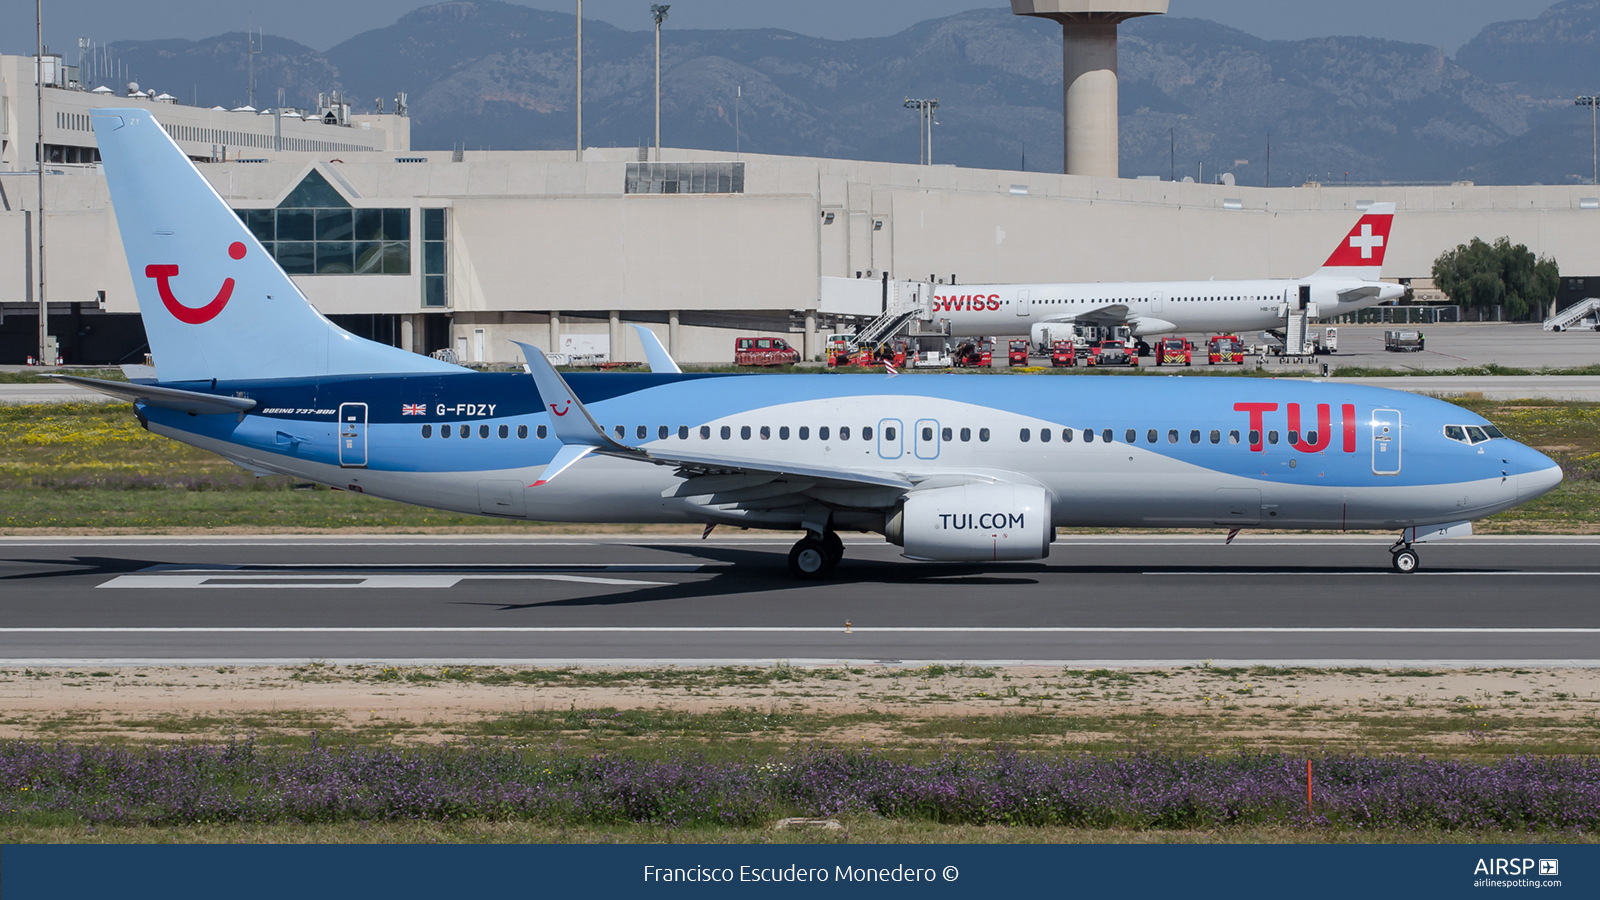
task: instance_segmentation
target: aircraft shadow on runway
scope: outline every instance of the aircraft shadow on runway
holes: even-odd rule
[[[582,596],[515,602],[460,600],[457,605],[486,607],[509,611],[524,609],[629,605],[746,594],[854,590],[879,585],[890,586],[1015,587],[1040,585],[1048,577],[1120,576],[1135,577],[1180,573],[1204,577],[1234,574],[1300,577],[1310,575],[1373,574],[1374,566],[1115,565],[1036,562],[995,564],[918,562],[880,559],[846,559],[831,578],[815,582],[797,581],[788,574],[785,553],[712,544],[672,544],[635,544],[640,549],[657,551],[708,564],[702,578],[669,584],[627,585],[571,585],[585,591]],[[156,559],[109,556],[76,556],[68,558],[6,558],[5,563],[46,566],[49,570],[0,576],[0,582],[49,581],[59,579],[110,578],[168,567],[197,571],[214,569],[238,576],[254,572],[288,575],[300,571],[360,573],[393,569],[383,564],[319,564],[304,566],[199,563],[191,564]],[[576,572],[589,570],[582,563],[517,566],[460,564],[406,564],[407,573],[490,574]],[[627,578],[627,571],[605,573]]]

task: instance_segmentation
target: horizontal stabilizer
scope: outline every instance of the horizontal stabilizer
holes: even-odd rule
[[[56,380],[79,385],[104,394],[132,402],[141,402],[149,406],[179,411],[194,415],[244,413],[256,407],[257,403],[254,399],[208,394],[146,384],[114,382],[77,376],[61,375],[48,375]]]

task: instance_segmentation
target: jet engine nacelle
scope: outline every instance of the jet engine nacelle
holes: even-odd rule
[[[886,535],[890,542],[905,548],[903,555],[910,559],[951,561],[1013,561],[1045,558],[1054,539],[1049,493],[1042,487],[1011,484],[975,484],[913,492],[889,519]]]
[[[1031,326],[1030,337],[1033,346],[1047,351],[1052,348],[1056,341],[1074,341],[1075,333],[1073,323],[1038,323]]]

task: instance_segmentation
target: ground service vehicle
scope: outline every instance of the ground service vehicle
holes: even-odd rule
[[[1176,337],[1166,337],[1159,340],[1156,347],[1156,365],[1179,364],[1187,366],[1192,365],[1192,347],[1187,340]]]
[[[799,362],[800,354],[780,338],[741,337],[736,339],[735,364],[745,366],[776,366]]]
[[[851,375],[726,373],[568,374],[557,373],[537,346],[520,344],[528,371],[481,373],[351,335],[320,314],[146,109],[116,107],[90,113],[155,368],[153,377],[125,383],[62,375],[63,379],[131,402],[139,424],[151,432],[215,453],[257,474],[278,474],[402,502],[503,519],[594,523],[693,524],[804,531],[788,553],[789,570],[802,579],[826,576],[844,556],[841,531],[878,532],[911,559],[989,563],[1046,558],[1058,527],[1396,530],[1391,563],[1401,573],[1418,568],[1417,544],[1471,533],[1471,521],[1515,507],[1555,488],[1563,473],[1549,457],[1505,437],[1481,416],[1438,399],[1363,385],[1227,378],[924,378],[875,373]]]
[[[1244,365],[1247,350],[1241,339],[1236,334],[1222,334],[1211,337],[1207,343],[1207,352],[1209,365]]]
[[[1094,353],[1089,358],[1089,364],[1096,366],[1138,366],[1138,358],[1135,354],[1122,340],[1102,340],[1095,349]]]
[[[1026,367],[1029,363],[1029,349],[1027,340],[1013,340],[1009,342],[1008,365],[1014,367]]]
[[[981,339],[963,341],[956,348],[953,357],[953,365],[959,367],[992,368],[994,343],[992,338],[979,338]]]
[[[1421,332],[1415,331],[1385,331],[1385,352],[1421,352],[1424,348],[1424,339]]]
[[[1075,344],[1069,340],[1055,341],[1051,349],[1051,363],[1053,367],[1075,367],[1077,356]]]

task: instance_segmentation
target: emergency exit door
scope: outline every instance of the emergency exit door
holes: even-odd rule
[[[1398,475],[1401,469],[1401,413],[1396,410],[1381,410],[1374,410],[1371,423],[1372,431],[1372,468],[1375,475]]]
[[[345,403],[340,405],[338,413],[339,453],[340,466],[348,468],[363,468],[367,466],[368,455],[367,440],[368,416],[368,406],[364,403]]]
[[[1031,310],[1031,291],[1027,290],[1023,290],[1019,292],[1015,314],[1019,317],[1025,317],[1029,315]]]

